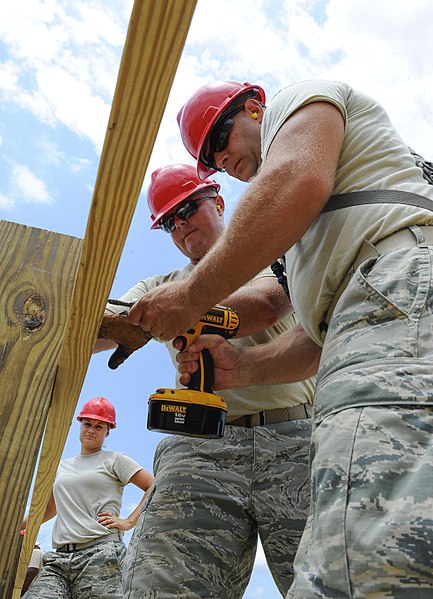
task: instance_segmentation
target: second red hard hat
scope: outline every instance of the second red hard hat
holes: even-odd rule
[[[114,406],[109,401],[103,397],[97,397],[86,402],[76,419],[80,421],[85,418],[103,421],[108,423],[111,429],[116,428],[116,415]]]
[[[148,189],[147,196],[148,205],[151,213],[151,218],[154,222],[151,228],[161,228],[160,219],[170,212],[178,205],[192,194],[201,189],[212,187],[219,191],[220,185],[211,179],[201,180],[197,175],[196,168],[190,165],[184,164],[172,164],[160,168],[154,171],[151,176],[151,182]]]

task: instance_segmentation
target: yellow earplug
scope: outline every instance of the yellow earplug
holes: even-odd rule
[[[251,118],[252,118],[256,120],[258,117],[258,113],[254,112],[251,114]]]

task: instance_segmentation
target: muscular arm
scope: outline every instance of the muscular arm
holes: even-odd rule
[[[196,323],[202,314],[210,307],[237,289],[263,268],[271,263],[300,239],[323,207],[332,192],[336,168],[344,136],[343,118],[337,108],[327,102],[316,102],[300,109],[281,127],[272,144],[264,166],[253,180],[239,202],[227,228],[219,240],[199,263],[190,276],[182,285],[161,287],[150,293],[145,301],[141,300],[130,312],[130,321],[165,339],[171,339]]]
[[[238,312],[240,319],[240,327],[237,337],[252,335],[260,332],[272,326],[289,314],[292,310],[292,306],[277,279],[275,276],[266,276],[255,280],[249,285],[244,286],[226,298],[221,303],[230,307]]]

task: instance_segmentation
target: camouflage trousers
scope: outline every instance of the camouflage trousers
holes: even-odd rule
[[[273,578],[283,595],[293,580],[293,559],[305,525],[309,502],[309,481],[308,462],[311,428],[310,419],[305,419],[271,425],[248,428],[227,425],[223,439],[201,439],[176,436],[167,437],[158,445],[155,455],[155,481],[136,526],[126,555],[124,597],[136,599],[171,599],[175,598],[236,599],[242,597],[252,572],[259,534]]]
[[[44,554],[44,567],[34,580],[24,596],[25,599],[122,599],[122,568],[126,549],[123,542],[105,541],[71,553],[53,551]]]
[[[363,598],[427,599],[433,596],[433,297],[432,275],[433,248],[423,245],[420,229],[414,228],[420,247],[395,251],[364,263],[353,276],[338,304],[325,341],[319,372],[315,404],[315,425],[312,436],[311,476],[312,480],[311,511],[295,562],[295,580],[286,597],[299,599],[322,598]]]

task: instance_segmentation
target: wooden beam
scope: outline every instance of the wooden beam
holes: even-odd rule
[[[0,561],[0,597],[10,597],[22,539],[19,534],[51,398],[59,354],[61,349],[82,246],[82,240],[1,220],[0,225],[0,296],[2,300],[2,316],[0,320],[1,357],[0,380],[0,545],[3,549]],[[65,427],[69,427],[69,421],[65,421]]]
[[[69,314],[69,320],[61,353],[33,496],[28,529],[24,540],[15,592],[17,597],[42,518],[79,396],[104,309],[113,281],[137,202],[153,147],[196,5],[196,0],[135,0],[131,17],[93,196],[76,284]]]

